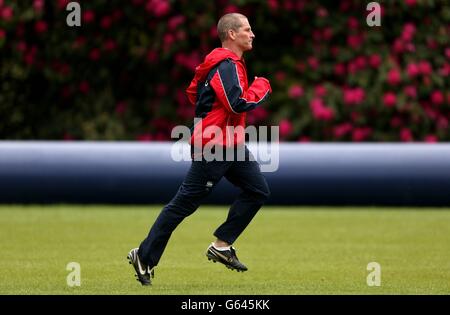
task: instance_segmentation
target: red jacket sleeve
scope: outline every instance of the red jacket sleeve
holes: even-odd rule
[[[232,61],[228,59],[221,63],[218,68],[210,83],[219,101],[230,111],[236,113],[240,113],[252,110],[264,102],[272,91],[269,81],[262,77],[257,77],[247,90],[244,90],[242,82],[243,75],[240,71],[238,66]]]

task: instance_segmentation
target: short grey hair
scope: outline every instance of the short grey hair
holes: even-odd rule
[[[229,30],[233,30],[236,31],[242,26],[241,19],[246,19],[248,18],[244,15],[239,13],[228,13],[221,17],[218,22],[217,26],[217,30],[220,41],[223,42],[227,39]]]

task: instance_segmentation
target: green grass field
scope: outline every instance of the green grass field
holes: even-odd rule
[[[205,250],[213,239],[212,232],[226,218],[227,208],[203,206],[176,229],[155,272],[153,287],[142,287],[134,278],[133,271],[126,259],[128,251],[139,244],[160,211],[160,206],[5,206],[0,206],[0,236],[1,244],[0,267],[0,294],[233,294],[286,294],[290,295],[309,294],[450,294],[450,209],[340,208],[264,207],[236,243],[238,257],[250,268],[246,273],[231,272],[222,265],[209,262],[205,256]],[[69,287],[66,282],[68,262],[78,262],[81,266],[81,287]],[[381,264],[381,286],[369,287],[366,282],[368,263],[373,261]]]

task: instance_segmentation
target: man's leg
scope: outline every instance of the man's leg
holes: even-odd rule
[[[193,161],[190,169],[185,179],[174,198],[164,207],[152,227],[147,237],[141,244],[139,248],[139,256],[144,263],[152,267],[157,265],[172,233],[181,221],[195,211],[199,206],[201,202],[211,191],[226,171],[226,165],[217,162]]]
[[[266,201],[270,195],[270,191],[265,178],[261,173],[259,164],[255,161],[250,161],[249,157],[251,153],[245,147],[246,153],[246,161],[235,161],[228,170],[225,176],[230,182],[242,189],[241,193],[230,208],[226,221],[216,230],[214,234],[218,239],[227,243],[231,246],[248,225],[261,207]]]

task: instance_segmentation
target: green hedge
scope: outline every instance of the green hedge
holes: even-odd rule
[[[449,73],[450,69],[450,7],[445,0],[415,0],[379,1],[382,7],[381,27],[369,27],[366,23],[366,6],[369,1],[293,1],[285,0],[253,1],[249,0],[221,1],[114,0],[80,1],[82,10],[82,27],[66,26],[66,0],[51,1],[47,0],[14,1],[0,0],[0,118],[0,139],[32,139],[139,140],[169,140],[171,128],[177,124],[191,125],[194,109],[188,104],[184,91],[192,78],[195,67],[211,49],[219,46],[215,28],[218,17],[227,12],[238,11],[247,15],[256,35],[254,50],[245,55],[250,78],[256,75],[266,76],[272,83],[273,93],[269,102],[248,115],[249,123],[257,125],[279,125],[282,139],[289,141],[448,141],[450,137],[448,126],[450,115]]]

